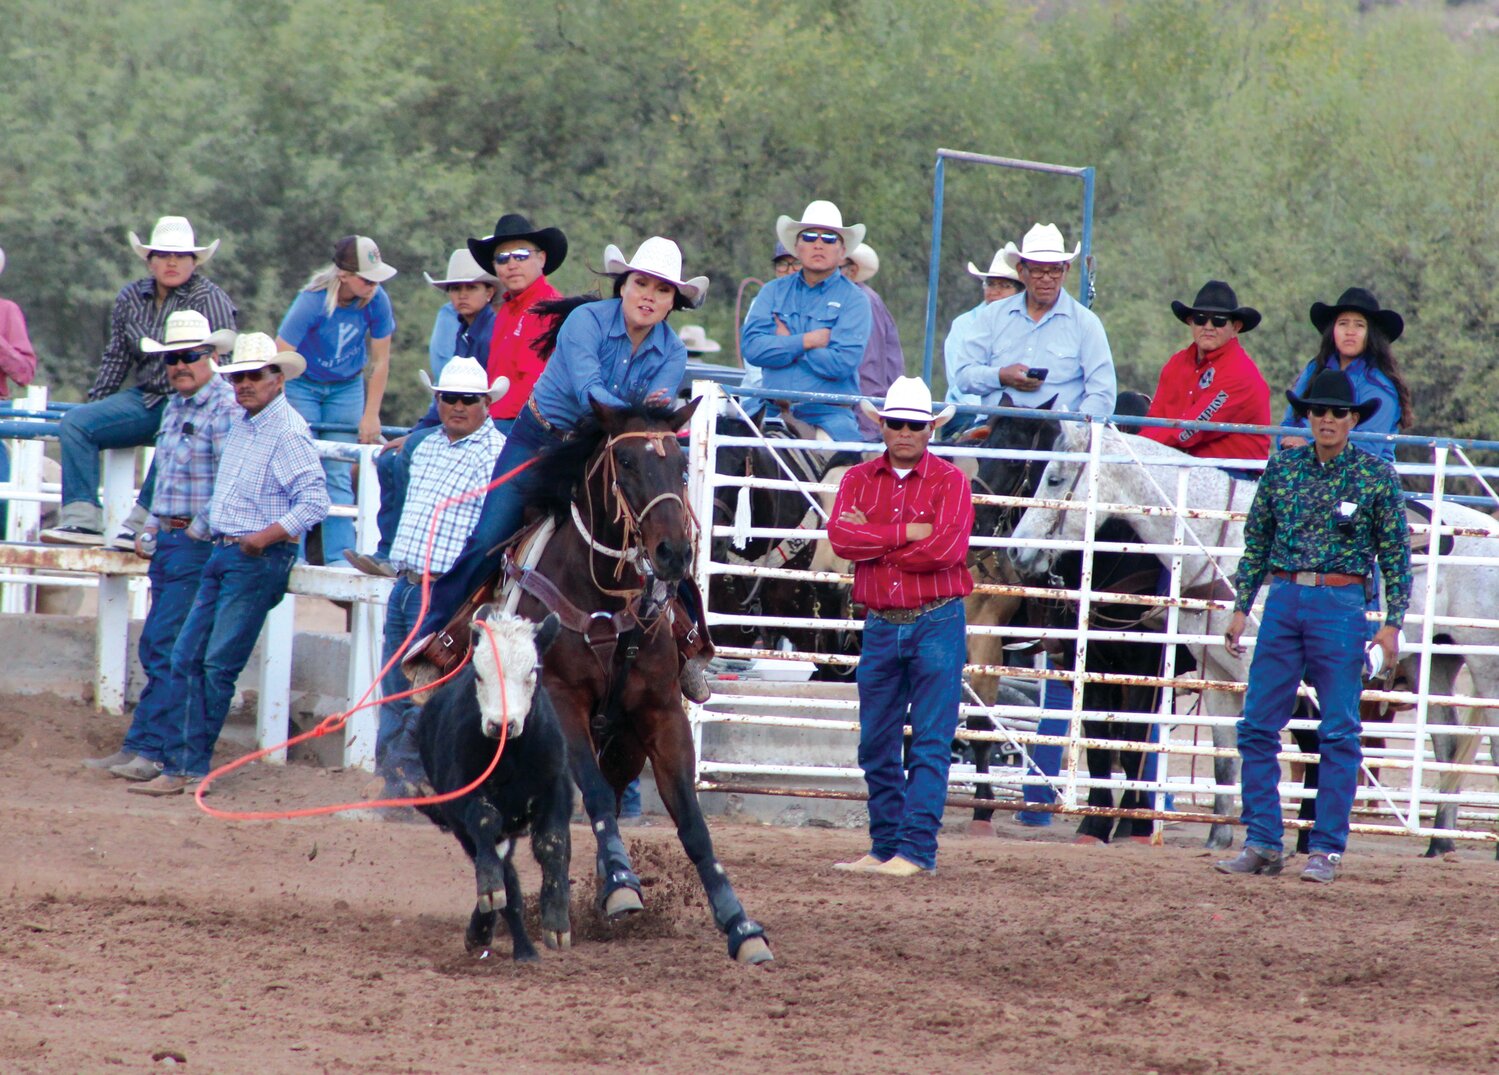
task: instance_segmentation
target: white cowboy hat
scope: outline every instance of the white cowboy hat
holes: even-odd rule
[[[210,260],[221,243],[217,239],[207,246],[196,246],[192,227],[187,218],[179,216],[163,216],[157,220],[148,242],[143,243],[133,231],[128,233],[130,244],[138,255],[144,260],[148,260],[151,251],[193,253],[200,267]]]
[[[455,357],[445,365],[436,384],[432,382],[427,370],[419,370],[419,377],[425,388],[435,395],[441,392],[484,395],[493,403],[509,392],[510,380],[502,375],[490,383],[484,367],[473,357]]]
[[[844,226],[841,211],[834,203],[824,200],[815,200],[808,204],[800,221],[783,215],[778,218],[775,229],[777,237],[788,251],[794,251],[798,232],[808,229],[836,231],[843,237],[845,247],[850,250],[856,247],[863,241],[866,229],[862,223]]]
[[[453,250],[450,256],[444,278],[436,279],[424,271],[423,276],[430,285],[442,292],[450,284],[469,283],[479,283],[498,287],[500,282],[497,277],[483,270],[468,248],[464,247]]]
[[[878,273],[880,266],[880,261],[877,253],[870,245],[860,242],[848,255],[849,259],[855,262],[859,269],[858,283],[867,284]]]
[[[333,262],[338,269],[355,274],[373,283],[382,283],[397,275],[398,270],[383,261],[378,247],[374,240],[366,236],[350,235],[339,239],[334,246]]]
[[[1013,242],[1007,242],[1004,247],[995,253],[987,270],[981,270],[971,261],[967,263],[967,271],[972,275],[981,279],[1000,278],[1020,282],[1016,271],[1008,260],[1009,254],[1013,253],[1018,257],[1020,252]]]
[[[6,261],[5,253],[2,247],[0,250],[0,273],[3,273],[5,267]]]
[[[220,353],[227,352],[233,347],[237,334],[233,329],[212,330],[209,321],[202,313],[192,310],[173,312],[166,319],[162,343],[144,336],[139,343],[141,352],[149,354],[195,349],[206,344],[211,345]]]
[[[689,352],[708,354],[721,352],[722,348],[720,343],[708,337],[705,329],[698,325],[685,325],[678,330],[678,337]]]
[[[264,332],[239,333],[235,340],[229,363],[221,365],[214,361],[211,366],[216,374],[224,375],[255,370],[274,364],[279,368],[287,380],[297,379],[306,371],[306,359],[296,351],[278,351],[276,341]]]
[[[1041,224],[1037,223],[1027,232],[1018,251],[1005,252],[1005,258],[1010,267],[1016,267],[1021,260],[1043,263],[1070,263],[1080,251],[1080,242],[1070,254],[1066,252],[1062,232],[1053,224]]]
[[[698,276],[684,281],[681,251],[674,241],[658,236],[652,236],[639,245],[632,260],[626,261],[620,248],[611,244],[605,247],[603,258],[605,272],[611,275],[630,272],[638,272],[661,279],[675,286],[693,308],[700,306],[705,298],[709,284],[708,277]]]
[[[940,412],[933,414],[931,391],[921,378],[901,376],[889,386],[883,408],[876,408],[867,400],[860,400],[860,408],[870,418],[887,418],[910,421],[930,421],[934,429],[939,428],[952,418],[956,411],[955,405],[949,405]]]

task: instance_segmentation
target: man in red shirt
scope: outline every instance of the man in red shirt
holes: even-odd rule
[[[1177,318],[1189,326],[1194,342],[1168,359],[1162,370],[1148,417],[1240,424],[1271,425],[1268,386],[1256,365],[1240,343],[1238,335],[1252,331],[1262,319],[1259,311],[1239,304],[1234,290],[1224,281],[1210,280],[1202,287],[1191,307],[1174,300],[1170,307]],[[1268,459],[1270,436],[1263,434],[1155,427],[1141,429],[1144,436],[1200,458]],[[1246,473],[1242,475],[1256,481],[1259,473]]]
[[[508,212],[497,221],[493,235],[468,241],[469,250],[481,266],[492,266],[503,292],[487,354],[487,372],[491,383],[501,377],[509,379],[510,391],[490,407],[490,415],[499,429],[507,435],[546,364],[532,346],[548,326],[550,320],[530,311],[538,303],[561,297],[545,276],[560,269],[569,248],[565,235],[558,227],[535,229],[524,215]]]
[[[965,561],[974,517],[968,481],[956,467],[926,450],[934,431],[954,415],[952,405],[934,417],[929,387],[918,378],[900,377],[891,386],[882,409],[860,404],[878,423],[886,451],[878,458],[852,467],[841,481],[827,530],[834,551],[855,564],[853,600],[867,608],[857,679],[861,730],[858,757],[869,791],[870,852],[839,869],[901,877],[934,873],[950,763],[950,742],[956,729],[967,638],[963,599],[974,587]],[[913,735],[902,771],[902,731],[908,721]]]

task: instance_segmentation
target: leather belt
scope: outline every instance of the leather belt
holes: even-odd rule
[[[1359,574],[1335,573],[1322,573],[1311,571],[1292,572],[1276,570],[1271,572],[1273,577],[1292,582],[1298,585],[1313,586],[1342,587],[1352,585],[1363,585],[1366,576]]]
[[[158,517],[158,521],[161,529],[172,530],[180,530],[187,529],[192,524],[192,517]]]
[[[908,625],[920,617],[955,601],[961,600],[960,596],[955,595],[934,600],[912,609],[867,609],[867,616],[896,625]]]
[[[577,435],[575,431],[568,431],[560,429],[541,414],[533,396],[527,400],[526,406],[537,421],[548,433],[565,441],[570,440]]]
[[[423,583],[423,572],[407,569],[402,569],[400,574],[410,585],[420,588]],[[435,582],[442,577],[442,573],[434,573],[429,576],[432,582]]]
[[[213,544],[224,546],[238,546],[245,535],[234,536],[228,535],[217,535],[212,538]],[[272,543],[266,547],[266,551],[283,544],[296,546],[298,542],[295,538],[285,541]]]

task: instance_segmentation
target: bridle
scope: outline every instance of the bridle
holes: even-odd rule
[[[647,440],[647,451],[654,451],[659,458],[667,459],[667,443],[679,451],[675,430],[640,430],[611,435],[585,473],[584,492],[589,521],[596,517],[592,496],[593,480],[602,473],[603,481],[615,498],[614,522],[622,525],[621,547],[616,548],[600,542],[592,533],[574,501],[571,506],[571,515],[574,526],[593,551],[617,561],[614,577],[618,582],[627,565],[642,577],[642,590],[646,578],[651,575],[648,559],[642,562],[644,551],[640,538],[642,522],[651,511],[662,503],[676,501],[694,525],[688,530],[692,540],[696,540],[696,518],[690,506],[678,492],[661,492],[638,509],[631,505],[619,484],[613,448],[621,442],[629,440]],[[604,587],[594,575],[592,581],[602,592],[619,597],[631,596],[641,590],[618,590]],[[593,574],[593,562],[590,556],[590,573]]]

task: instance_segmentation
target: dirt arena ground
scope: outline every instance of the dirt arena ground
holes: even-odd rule
[[[1037,838],[1001,821],[999,837],[945,836],[939,875],[908,882],[839,875],[828,864],[864,850],[859,833],[715,823],[718,851],[749,910],[767,926],[778,960],[766,969],[731,964],[671,830],[660,825],[627,831],[646,887],[647,913],[611,931],[589,912],[591,839],[575,828],[575,948],[530,967],[511,963],[506,940],[482,963],[464,954],[461,934],[472,900],[472,875],[455,842],[429,825],[334,817],[291,822],[227,823],[202,814],[189,799],[151,800],[125,794],[123,782],[83,771],[77,760],[115,748],[124,723],[58,699],[0,697],[0,894],[0,1071],[8,1073],[153,1072],[938,1072],[1491,1072],[1499,1069],[1499,865],[1475,847],[1444,863],[1420,860],[1415,842],[1369,841],[1357,848],[1344,878],[1328,889],[1283,879],[1232,879],[1213,874],[1193,828],[1168,833],[1168,847],[1073,848],[1062,830]],[[364,776],[296,766],[253,768],[224,781],[211,801],[226,807],[274,809],[356,799]],[[538,878],[527,856],[527,894]]]

